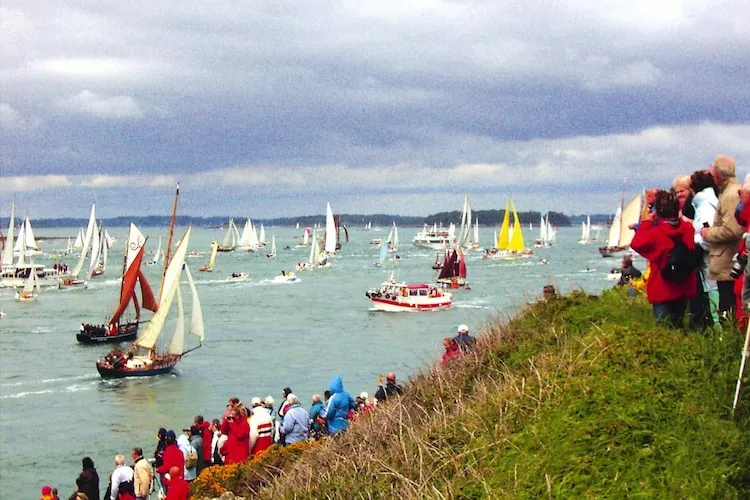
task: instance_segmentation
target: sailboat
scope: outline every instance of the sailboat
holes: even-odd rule
[[[162,246],[162,238],[160,235],[159,238],[157,249],[154,254],[152,259],[147,262],[146,261],[146,265],[154,265],[158,264],[161,259],[162,257],[163,259]]]
[[[264,247],[268,244],[268,242],[266,234],[264,227],[265,226],[261,223],[258,239],[259,246]]]
[[[607,246],[601,247],[598,250],[602,257],[613,257],[627,251],[634,236],[634,230],[629,227],[639,222],[641,216],[642,198],[642,194],[640,193],[633,198],[627,204],[622,207],[618,207],[612,224],[609,229],[607,242]]]
[[[88,271],[85,278],[80,276],[88,253],[92,248],[93,241],[96,230],[95,203],[93,204],[90,214],[89,220],[84,237],[83,247],[78,261],[69,276],[60,278],[59,288],[80,287],[85,288],[88,284]]]
[[[391,231],[388,236],[388,252],[397,252],[399,245],[399,237],[398,228],[396,225],[395,220],[393,223],[393,227]]]
[[[151,376],[170,372],[184,355],[200,347],[204,337],[203,316],[197,291],[189,269],[185,264],[185,260],[192,227],[189,226],[177,247],[173,256],[169,256],[174,226],[175,215],[179,191],[179,185],[176,191],[165,258],[165,268],[159,296],[157,311],[133,345],[133,350],[126,356],[121,352],[115,350],[96,362],[97,370],[102,378],[118,378],[132,376]],[[183,298],[180,289],[180,280],[184,270],[192,296],[191,305],[192,309],[189,332],[199,338],[199,344],[191,349],[184,351],[185,323]],[[175,298],[177,303],[177,316],[173,336],[166,352],[157,352],[156,345],[164,329],[167,317]],[[142,354],[136,354],[139,350]]]
[[[15,296],[15,300],[20,302],[35,301],[41,291],[41,285],[40,280],[36,272],[31,272],[24,286],[20,292],[16,292]]]
[[[490,253],[489,257],[497,259],[508,260],[532,256],[533,251],[525,249],[522,227],[514,204],[511,199],[507,199],[506,206],[502,226],[496,242],[496,248]],[[511,213],[513,218],[513,225],[511,228],[510,221]]]
[[[236,250],[242,250],[240,251],[255,252],[260,245],[256,236],[254,227],[250,218],[248,218],[243,228],[243,230],[237,242]]]
[[[372,264],[376,267],[382,267],[386,260],[388,251],[388,242],[384,239],[381,243],[379,251],[379,256],[377,261]]]
[[[544,216],[540,216],[540,234],[539,238],[535,240],[533,246],[536,248],[544,248],[552,246],[556,237],[556,232],[549,220],[549,212]]]
[[[591,240],[591,225],[590,216],[587,216],[586,222],[582,222],[582,228],[581,237],[578,241],[579,244],[588,244]]]
[[[467,249],[471,248],[472,224],[471,222],[472,214],[470,205],[468,195],[465,195],[464,203],[462,211],[461,225],[459,234],[456,240],[456,246]]]
[[[100,222],[98,236],[98,243],[99,243],[95,261],[92,261],[92,268],[90,272],[91,277],[103,275],[106,269],[108,258],[108,245],[106,235],[106,231]]]
[[[449,253],[446,253],[446,258],[438,276],[437,282],[449,288],[458,288],[466,285],[467,272],[466,267],[465,257],[460,247],[458,247]]]
[[[157,306],[152,290],[141,269],[145,248],[146,239],[142,233],[135,224],[131,223],[124,253],[123,270],[120,292],[118,304],[109,320],[104,324],[82,324],[80,330],[76,336],[77,340],[82,343],[96,343],[129,341],[135,339],[138,332],[141,309],[146,309],[156,312]],[[123,316],[132,304],[135,314],[128,320],[121,322]],[[140,283],[141,296],[140,303],[136,293],[136,287]]]
[[[212,272],[215,266],[215,263],[218,250],[218,242],[214,240],[211,243],[211,250],[208,265],[202,265],[199,267],[199,271],[204,272]]]
[[[303,240],[302,242],[297,244],[296,247],[299,248],[306,247],[310,245],[309,241],[310,237],[311,231],[309,227],[306,227],[303,234]]]
[[[337,233],[334,216],[329,202],[327,202],[326,215],[326,223],[324,245],[324,250],[327,256],[333,256],[339,247],[337,239]]]
[[[218,252],[231,252],[235,250],[236,245],[239,238],[237,229],[235,224],[232,218],[229,219],[228,229],[222,242],[217,248]]]
[[[475,218],[475,223],[473,227],[473,232],[472,239],[470,243],[470,248],[476,250],[481,250],[481,246],[479,242],[479,230],[478,217]]]
[[[266,254],[266,257],[270,259],[275,259],[277,254],[277,249],[276,244],[275,235],[272,235],[271,249],[270,253]]]

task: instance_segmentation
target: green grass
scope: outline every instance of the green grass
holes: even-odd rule
[[[642,298],[628,299],[622,290],[612,290],[597,298],[578,293],[533,305],[505,325],[496,320],[486,325],[476,352],[445,368],[429,367],[412,379],[404,396],[356,423],[345,436],[305,452],[259,492],[263,498],[570,498],[750,498],[750,393],[745,393],[735,416],[730,411],[744,335],[738,332],[685,333],[655,325],[649,305]]]

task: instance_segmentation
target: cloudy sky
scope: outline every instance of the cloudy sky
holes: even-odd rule
[[[168,0],[135,3],[109,0],[3,0],[0,9],[0,214],[8,216],[11,193],[16,195],[18,212],[37,218],[62,216],[87,217],[90,203],[96,201],[99,216],[168,214],[174,183],[182,183],[181,214],[275,217],[323,213],[328,199],[336,212],[423,215],[442,210],[460,210],[464,193],[469,193],[474,209],[502,208],[510,194],[520,210],[558,210],[566,213],[613,212],[625,177],[629,193],[647,186],[667,186],[675,175],[705,167],[719,152],[737,158],[739,178],[750,172],[750,11],[745,0],[698,2],[672,0],[574,1],[265,1],[187,2]]]

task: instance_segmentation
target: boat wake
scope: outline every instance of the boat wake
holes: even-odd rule
[[[99,378],[94,375],[83,375],[85,376],[67,377],[46,379],[39,381],[29,381],[1,384],[0,387],[21,387],[31,385],[46,385],[51,387],[45,388],[37,388],[37,390],[25,390],[0,396],[0,400],[25,398],[25,397],[57,393],[72,393],[94,389],[99,382]],[[54,384],[60,384],[62,387],[55,387]]]

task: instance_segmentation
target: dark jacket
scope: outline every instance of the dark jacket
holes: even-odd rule
[[[78,492],[85,493],[90,500],[100,500],[99,485],[99,477],[95,468],[86,468],[88,469],[83,469],[76,481]]]
[[[632,263],[622,268],[621,272],[621,276],[618,282],[618,286],[622,286],[628,283],[635,278],[640,278],[642,275],[641,271],[634,267]]]
[[[666,266],[671,248],[674,246],[673,238],[679,237],[689,250],[695,250],[694,235],[694,229],[689,222],[679,219],[675,221],[664,219],[653,221],[646,220],[642,222],[637,230],[631,243],[631,248],[648,260],[651,268],[647,284],[647,298],[650,303],[661,303],[675,300],[692,298],[696,292],[696,274],[695,270],[686,278],[681,281],[669,281],[662,278],[660,270]]]
[[[375,394],[375,397],[378,402],[382,402],[395,395],[399,395],[403,393],[403,387],[395,382],[387,382],[385,386],[379,387]]]

